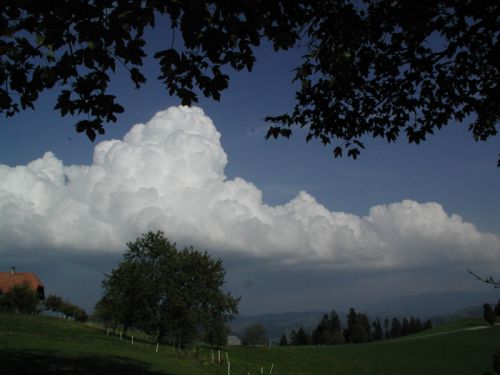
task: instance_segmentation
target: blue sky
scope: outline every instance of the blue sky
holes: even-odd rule
[[[482,242],[474,242],[467,256],[439,255],[440,245],[428,240],[411,244],[413,237],[404,238],[410,249],[427,245],[430,259],[437,259],[434,264],[402,262],[400,267],[361,269],[352,260],[340,268],[334,266],[300,265],[305,256],[298,249],[291,255],[277,248],[277,256],[261,257],[257,251],[231,253],[223,242],[219,253],[215,242],[208,241],[206,247],[226,262],[228,269],[228,288],[242,297],[241,311],[248,313],[332,308],[333,299],[342,307],[357,304],[366,297],[372,304],[396,297],[434,292],[484,290],[484,286],[469,278],[465,271],[472,263],[478,272],[499,274],[500,245],[500,170],[496,166],[500,145],[499,137],[476,144],[464,125],[453,124],[438,132],[421,145],[409,145],[404,139],[389,145],[385,141],[366,139],[366,149],[356,161],[346,158],[334,159],[330,149],[314,141],[306,144],[304,131],[296,129],[291,139],[265,140],[266,125],[263,121],[264,116],[280,114],[292,108],[294,92],[291,82],[292,72],[301,52],[275,53],[265,45],[257,51],[257,63],[252,73],[231,74],[230,88],[224,92],[219,103],[201,98],[199,105],[221,135],[221,146],[228,160],[224,173],[228,181],[239,177],[262,191],[263,203],[270,206],[285,205],[304,190],[329,212],[353,214],[359,221],[370,214],[372,207],[411,200],[421,204],[432,202],[439,204],[449,220],[453,214],[459,215],[463,222],[475,225],[477,230],[470,235],[475,238],[489,232],[487,253],[479,253]],[[74,132],[72,117],[61,118],[53,109],[56,95],[51,91],[41,96],[34,111],[29,110],[9,119],[2,119],[0,126],[0,164],[11,167],[25,165],[50,151],[66,165],[91,165],[95,145],[104,140],[122,139],[134,124],[148,122],[157,112],[180,104],[177,98],[169,97],[155,77],[157,71],[153,61],[147,60],[145,66],[148,83],[137,91],[122,70],[112,79],[112,91],[127,111],[118,117],[118,123],[106,126],[106,136],[97,138],[94,145],[84,135]],[[3,216],[4,235],[0,237],[0,266],[6,270],[14,263],[20,270],[35,269],[48,286],[49,291],[67,296],[89,308],[99,295],[99,278],[119,261],[119,251],[109,252],[87,251],[84,243],[79,244],[78,251],[67,251],[48,240],[40,245],[18,245],[9,236],[17,230],[29,230],[29,225]],[[76,277],[81,285],[76,289],[63,284],[62,279]],[[185,233],[173,239],[183,243],[191,240]],[[191,241],[201,247],[205,246],[198,236]],[[280,262],[287,256],[296,260],[292,263]],[[474,257],[474,251],[478,254],[476,262],[466,261]],[[454,232],[450,230],[441,236],[451,236]],[[15,171],[10,167],[7,173],[14,175]],[[38,220],[51,219],[42,215]]]

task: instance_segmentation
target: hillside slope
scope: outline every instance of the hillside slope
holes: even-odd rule
[[[500,326],[481,329],[468,329],[483,324],[482,319],[468,319],[441,326],[416,336],[376,343],[322,347],[227,348],[227,352],[221,351],[221,364],[211,364],[213,357],[218,363],[218,352],[205,348],[200,348],[197,360],[191,352],[187,358],[173,350],[162,346],[157,354],[154,345],[138,342],[131,344],[130,339],[121,340],[115,336],[108,336],[101,330],[77,323],[52,318],[11,314],[0,314],[0,374],[101,374],[168,375],[227,374],[226,358],[230,359],[231,375],[254,375],[262,373],[276,375],[351,375],[383,375],[447,375],[479,375],[491,370],[492,353],[500,348]]]

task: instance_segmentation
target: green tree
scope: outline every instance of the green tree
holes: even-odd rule
[[[165,237],[162,231],[145,233],[134,241],[127,244],[128,249],[124,255],[124,260],[103,281],[104,294],[97,307],[108,319],[113,318],[125,329],[134,326],[157,336],[158,342],[166,342],[184,348],[192,344],[196,338],[204,338],[214,345],[221,345],[225,343],[228,330],[225,325],[237,311],[238,299],[223,291],[225,272],[221,259],[213,260],[207,252],[200,252],[192,248],[179,249]]]
[[[66,316],[71,317],[78,321],[88,321],[88,316],[83,308],[71,303],[67,300],[63,300],[63,298],[59,296],[50,294],[45,300],[44,303],[44,307],[47,309],[64,313]]]
[[[242,339],[242,344],[244,345],[251,346],[264,345],[267,343],[266,332],[264,328],[261,324],[253,324],[245,329],[244,335]]]
[[[107,322],[112,322],[113,328],[116,328],[116,324],[120,324],[125,335],[129,327],[140,322],[144,326],[144,322],[150,322],[151,326],[144,327],[150,331],[156,322],[153,310],[154,297],[152,295],[153,291],[146,278],[146,268],[143,264],[125,261],[121,263],[117,268],[113,269],[109,275],[106,275],[102,283],[104,294],[100,301],[96,305],[97,316]]]
[[[61,311],[62,307],[64,303],[63,298],[59,296],[50,294],[45,300],[44,303],[45,308],[46,308],[53,311]]]
[[[498,317],[500,317],[500,298],[495,306],[495,315]]]
[[[110,328],[115,332],[119,323],[118,317],[119,313],[119,306],[114,305],[109,295],[105,295],[95,304],[93,315],[93,319],[99,321],[104,324],[105,327]]]
[[[488,324],[493,326],[495,324],[496,318],[495,312],[491,305],[487,303],[486,302],[483,306],[483,316],[485,320]]]
[[[159,78],[170,95],[176,95],[187,105],[197,101],[199,94],[218,100],[230,81],[226,69],[251,71],[256,59],[254,50],[264,40],[269,40],[277,51],[299,46],[305,51],[295,71],[294,81],[298,83],[295,106],[288,113],[267,118],[272,124],[266,137],[290,136],[293,128],[300,127],[307,129],[307,139],[319,139],[324,145],[333,144],[334,156],[346,155],[356,158],[364,146],[362,142],[366,136],[380,137],[392,143],[403,133],[409,142],[420,143],[430,134],[453,121],[466,122],[475,140],[485,140],[496,134],[500,115],[499,70],[497,50],[500,4],[496,0],[415,1],[365,0],[241,1],[170,1],[164,2],[61,0],[47,2],[4,0],[0,16],[4,31],[0,36],[0,112],[9,117],[26,108],[33,108],[42,91],[56,87],[60,90],[55,107],[63,115],[86,114],[88,118],[77,121],[76,130],[93,139],[103,133],[105,123],[113,122],[124,109],[109,91],[110,76],[119,63],[129,71],[131,80],[138,89],[146,80],[141,70],[146,54],[145,28],[154,27],[159,18],[170,20],[170,32],[155,55],[160,67]]]
[[[77,321],[84,322],[88,320],[88,316],[84,309],[66,300],[65,300],[61,306],[60,311],[64,313],[67,317],[71,317],[75,320]]]
[[[3,299],[2,304],[6,310],[17,312],[26,313],[38,313],[38,306],[40,301],[38,293],[31,288],[26,282],[22,284],[13,286],[12,288],[3,295]]]
[[[228,336],[230,330],[229,328],[223,319],[214,319],[211,324],[207,324],[205,331],[205,335],[204,340],[212,345],[219,347],[227,346]]]

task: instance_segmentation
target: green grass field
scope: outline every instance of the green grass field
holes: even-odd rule
[[[348,374],[365,375],[378,374],[395,375],[426,374],[480,375],[491,370],[492,354],[500,348],[500,326],[477,330],[459,331],[484,323],[479,319],[465,319],[413,336],[377,343],[323,347],[228,348],[232,375],[261,374],[261,366],[264,374],[269,374],[272,366],[272,375]],[[154,345],[136,342],[132,346],[130,339],[124,340],[83,324],[45,317],[10,314],[0,314],[0,374],[125,374],[160,374],[181,375],[211,374],[218,375],[227,374],[226,353],[222,352],[222,364],[211,365],[212,351],[201,348],[197,359],[192,352],[187,358],[170,348],[161,347],[157,354]],[[214,351],[216,363],[219,356]]]

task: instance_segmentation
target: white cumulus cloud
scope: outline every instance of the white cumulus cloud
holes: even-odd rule
[[[410,200],[372,207],[366,217],[330,211],[304,190],[285,205],[271,206],[263,203],[261,190],[243,178],[227,179],[223,172],[228,160],[220,142],[220,135],[212,122],[200,108],[172,107],[155,115],[148,123],[135,125],[122,140],[103,141],[95,147],[93,162],[90,166],[73,165],[66,166],[50,152],[25,166],[10,167],[0,164],[0,253],[15,250],[46,248],[68,251],[123,252],[125,242],[148,230],[162,230],[175,241],[215,251],[219,254],[231,254],[270,258],[290,264],[319,264],[332,267],[383,268],[413,267],[440,264],[478,264],[500,260],[500,236],[482,233],[458,216],[448,214],[439,203],[420,203]]]

